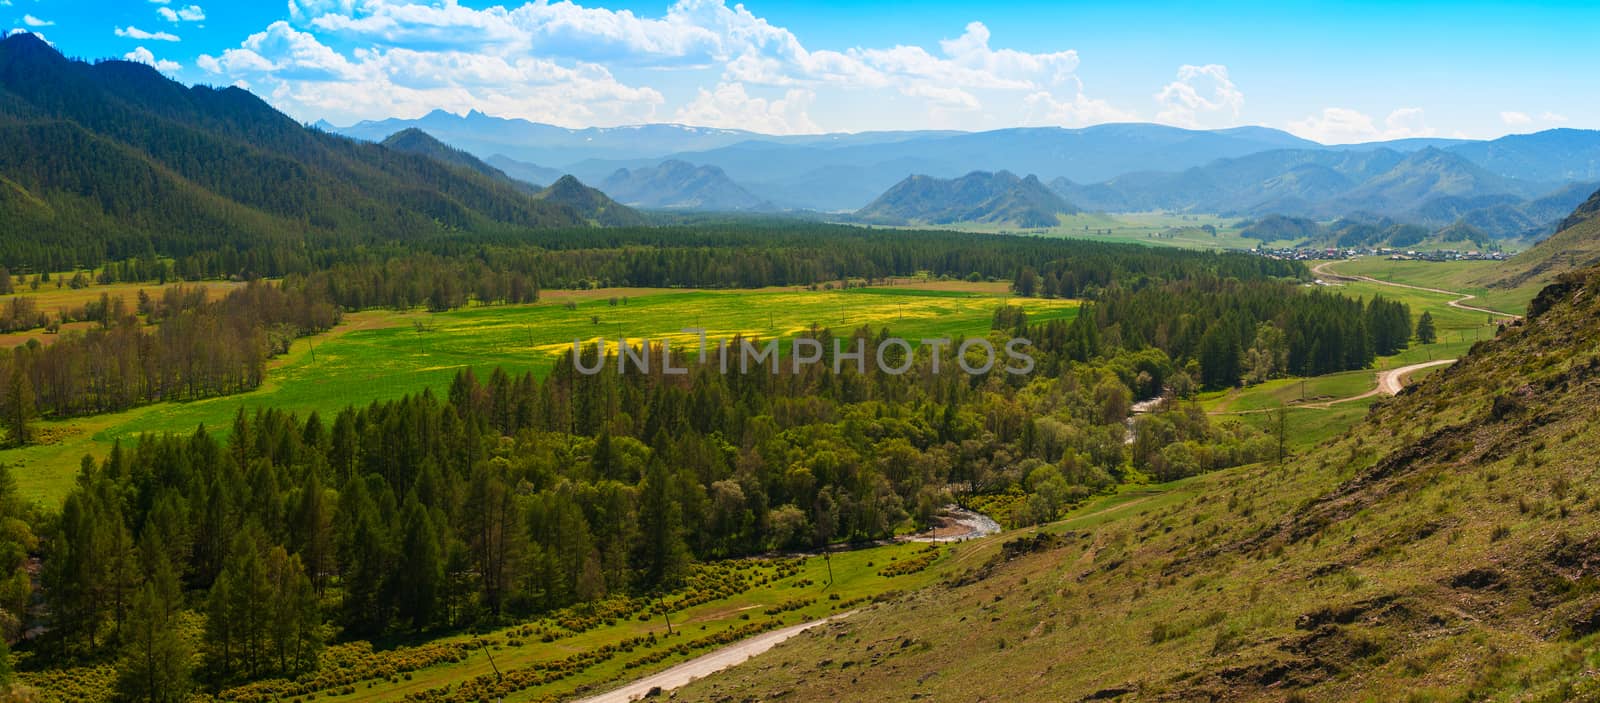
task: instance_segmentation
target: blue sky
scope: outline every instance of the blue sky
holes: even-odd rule
[[[964,129],[1149,121],[1198,128],[1264,124],[1328,143],[1424,136],[1485,138],[1557,127],[1600,128],[1600,83],[1583,29],[1600,22],[1600,5],[1580,3],[1271,3],[957,2],[878,3],[702,0],[491,3],[472,0],[272,0],[268,3],[197,0],[0,0],[0,22],[41,34],[70,56],[142,60],[183,81],[246,86],[296,118],[346,124],[363,119],[418,116],[434,108],[518,117],[572,127],[673,122],[781,133],[894,129]]]

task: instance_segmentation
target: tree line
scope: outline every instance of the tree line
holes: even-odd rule
[[[1409,305],[1377,295],[1366,301],[1278,280],[1241,280],[1202,275],[1135,286],[1118,283],[1099,290],[1081,315],[1094,323],[1040,331],[1038,340],[1048,345],[1076,344],[1075,358],[1086,359],[1100,342],[1133,349],[1151,347],[1162,350],[1182,367],[1194,363],[1190,379],[1211,390],[1292,374],[1310,376],[1369,367],[1377,357],[1395,354],[1407,348],[1413,335]]]
[[[543,288],[569,288],[608,285],[738,288],[810,284],[853,277],[878,278],[929,273],[938,276],[1028,280],[1037,261],[1048,261],[1043,275],[1056,281],[1054,294],[1067,297],[1114,280],[1143,277],[1164,280],[1202,273],[1234,278],[1305,277],[1303,264],[1238,253],[1215,253],[1063,239],[970,234],[945,231],[908,232],[876,230],[773,218],[765,221],[648,227],[534,229],[463,233],[397,242],[381,237],[361,245],[292,241],[218,242],[208,239],[147,245],[133,251],[38,256],[5,250],[14,240],[0,241],[0,260],[23,272],[98,269],[102,281],[143,282],[306,275],[340,266],[378,267],[393,259],[425,254],[458,264],[526,275]],[[28,237],[18,237],[13,245],[27,247]]]
[[[195,399],[255,389],[263,380],[267,358],[286,351],[290,339],[330,329],[340,317],[337,307],[303,290],[256,281],[211,301],[203,289],[166,288],[159,300],[143,295],[136,308],[108,295],[84,308],[100,324],[82,332],[65,333],[48,346],[34,341],[0,354],[0,405],[11,442],[22,443],[29,439],[28,422],[37,416],[65,417],[117,411],[152,402]]]

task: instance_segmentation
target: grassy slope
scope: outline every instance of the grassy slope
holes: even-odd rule
[[[1379,257],[1369,257],[1347,262],[1341,262],[1331,268],[1337,272],[1367,276],[1376,279],[1455,291],[1478,296],[1467,304],[1518,314],[1524,312],[1527,304],[1549,280],[1530,280],[1516,287],[1487,287],[1480,281],[1505,264],[1501,262],[1481,261],[1430,262],[1420,261],[1392,261]]]
[[[1485,269],[1469,280],[1470,284],[1495,289],[1537,289],[1551,282],[1562,272],[1591,266],[1600,261],[1600,215],[1591,211],[1585,219],[1580,219],[1567,228],[1551,236],[1530,249],[1507,261]]]
[[[929,289],[913,286],[828,292],[779,289],[710,292],[646,290],[547,292],[542,303],[525,306],[475,307],[443,314],[370,312],[351,315],[333,332],[295,344],[291,353],[275,361],[265,386],[250,393],[186,403],[164,403],[112,414],[40,424],[50,443],[0,452],[0,462],[9,463],[23,497],[54,505],[71,486],[83,455],[103,456],[117,439],[129,441],[146,432],[191,432],[202,423],[211,431],[227,431],[237,410],[271,407],[304,415],[317,410],[327,419],[346,406],[393,398],[431,388],[442,393],[458,370],[471,367],[486,375],[496,365],[513,372],[546,373],[576,337],[591,341],[595,336],[670,339],[675,347],[692,348],[698,340],[680,329],[703,326],[713,339],[736,334],[790,336],[815,324],[841,330],[865,325],[884,326],[909,339],[986,334],[995,307],[1007,298],[986,284],[949,284]],[[1071,300],[1012,300],[1039,319],[1073,314],[1077,304]],[[609,306],[611,295],[628,297],[627,305]],[[420,333],[414,321],[429,327]]]
[[[1405,691],[1410,700],[1600,700],[1596,630],[1600,630],[1600,496],[1589,492],[1600,473],[1592,458],[1600,393],[1599,279],[1577,301],[1485,344],[1459,365],[1430,375],[1415,390],[1377,404],[1356,429],[1279,467],[1257,466],[1217,473],[1186,483],[1182,500],[1135,505],[1099,525],[1059,524],[1046,529],[1065,536],[1062,543],[884,605],[788,643],[749,664],[694,684],[679,696],[691,700],[839,700],[1078,700],[1092,695],[1123,700],[1391,701]]]

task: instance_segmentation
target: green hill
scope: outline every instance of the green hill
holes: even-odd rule
[[[996,173],[973,172],[959,178],[945,179],[916,175],[906,178],[854,215],[857,220],[877,224],[949,224],[967,222],[1006,224],[1021,227],[1051,227],[1059,223],[1058,214],[1076,214],[1080,210],[1052,191],[1032,175],[1020,178],[1009,172],[1001,171]]]
[[[1492,268],[1478,273],[1471,284],[1491,288],[1515,288],[1549,283],[1564,272],[1587,267],[1600,263],[1600,191],[1597,191],[1562,221],[1557,232],[1526,251]]]
[[[571,175],[565,175],[548,187],[535,194],[534,198],[547,203],[558,204],[577,213],[590,223],[603,226],[633,226],[645,224],[645,219],[638,213],[614,201],[603,192],[587,186]]]
[[[997,539],[981,551],[960,550],[961,572],[940,586],[906,595],[810,633],[723,675],[708,677],[677,693],[681,700],[839,700],[1266,701],[1588,701],[1600,698],[1596,648],[1600,640],[1600,532],[1600,469],[1592,459],[1595,408],[1600,405],[1600,270],[1589,268],[1546,292],[1532,319],[1480,344],[1465,359],[1373,408],[1352,431],[1280,466],[1259,464],[1095,503],[1042,531]]]
[[[654,166],[618,170],[601,183],[604,191],[625,202],[642,207],[707,211],[740,211],[771,209],[770,205],[731,180],[720,168],[713,166],[696,166],[680,160],[666,160]]]
[[[540,189],[531,183],[515,179],[499,169],[492,166],[464,151],[446,145],[420,129],[408,128],[390,136],[381,142],[382,146],[399,151],[425,156],[450,165],[466,169],[529,194],[536,193]]]
[[[356,141],[304,127],[243,89],[180,86],[144,64],[113,60],[92,64],[69,60],[34,35],[21,33],[0,40],[0,203],[0,259],[13,266],[65,268],[160,251],[171,254],[230,246],[238,250],[292,248],[305,241],[374,241],[457,232],[582,225],[588,218],[552,200],[531,198],[507,183],[423,156]]]

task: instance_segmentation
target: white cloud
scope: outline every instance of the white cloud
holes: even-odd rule
[[[55,22],[38,18],[30,14],[25,14],[22,19],[23,24],[29,27],[45,27],[54,26]]]
[[[165,5],[170,3],[172,0],[148,0],[153,4]]]
[[[674,119],[680,122],[705,126],[741,129],[774,134],[817,133],[821,131],[806,112],[815,95],[811,91],[793,88],[786,91],[783,98],[771,100],[749,96],[743,83],[721,83],[713,90],[700,89],[697,98],[678,109]]]
[[[1078,127],[1109,122],[1125,122],[1138,120],[1136,115],[1112,106],[1108,101],[1086,97],[1079,83],[1075,93],[1071,98],[1058,98],[1050,92],[1042,91],[1030,94],[1024,98],[1025,111],[1022,118],[1024,124]]]
[[[555,61],[522,55],[497,55],[459,51],[423,51],[407,48],[357,49],[348,57],[322,44],[315,36],[280,20],[219,56],[201,55],[196,62],[203,70],[245,82],[298,117],[356,118],[388,115],[417,116],[436,108],[459,112],[476,109],[492,114],[570,125],[648,121],[664,99],[655,89],[630,87],[616,80],[606,67],[591,63],[561,64]]]
[[[383,64],[394,81],[429,81],[459,91],[453,103],[482,108],[525,91],[509,86],[467,85],[440,74],[431,65],[470,63],[482,69],[537,64],[587,77],[574,91],[608,100],[630,93],[643,97],[640,105],[596,107],[593,114],[644,115],[664,101],[653,88],[622,85],[603,66],[697,71],[714,77],[686,97],[682,112],[708,117],[770,110],[777,104],[790,111],[795,99],[759,92],[758,88],[798,89],[813,97],[820,91],[890,91],[912,98],[930,114],[966,114],[953,121],[980,120],[1003,111],[1020,111],[1027,96],[1043,93],[1083,115],[1106,109],[1081,94],[1075,75],[1080,59],[1075,51],[1028,52],[992,46],[990,29],[976,21],[933,49],[902,45],[811,51],[792,32],[725,0],[675,0],[660,17],[642,16],[631,11],[582,6],[569,0],[535,0],[519,5],[469,8],[454,0],[290,0],[286,27],[328,45],[366,47],[344,52],[343,59],[354,65]],[[224,54],[197,60],[198,65],[264,87],[263,79],[300,64],[243,45]],[[528,117],[572,112],[572,106],[525,104],[511,115]],[[814,128],[809,118],[789,114],[780,121],[790,130]],[[417,75],[405,74],[403,50],[417,54]],[[385,116],[386,101],[379,99],[361,117]],[[308,95],[293,86],[286,95]],[[365,86],[351,85],[347,89],[365,93]]]
[[[152,52],[140,45],[132,51],[124,55],[123,59],[149,65],[164,73],[170,73],[181,69],[181,64],[174,61],[155,58]]]
[[[13,27],[7,34],[30,34],[42,41],[51,46],[55,46],[55,44],[47,39],[44,34],[21,27]]]
[[[1339,144],[1436,136],[1437,131],[1426,124],[1424,111],[1420,108],[1411,107],[1395,109],[1385,118],[1382,128],[1378,127],[1373,118],[1361,112],[1347,108],[1329,107],[1320,113],[1301,120],[1288,122],[1287,130],[1302,137],[1326,144]]]
[[[139,40],[150,40],[176,42],[180,41],[179,37],[175,35],[164,31],[150,32],[140,29],[134,26],[130,26],[125,28],[119,27],[115,28],[115,35],[119,37],[124,37]]]
[[[1532,124],[1533,119],[1525,113],[1514,111],[1502,111],[1499,116],[1506,125],[1517,126]]]
[[[1239,117],[1244,103],[1244,96],[1230,78],[1227,67],[1221,64],[1185,65],[1179,68],[1176,79],[1162,88],[1154,97],[1161,107],[1156,121],[1187,128],[1201,128],[1211,121],[1206,118],[1214,114],[1225,115],[1225,123],[1230,124]]]
[[[1542,112],[1537,118],[1527,113],[1515,111],[1504,111],[1498,114],[1504,124],[1513,127],[1528,127],[1538,123],[1543,123],[1547,125],[1553,125],[1565,123],[1569,120],[1567,116],[1549,111]]]
[[[196,5],[189,5],[176,10],[166,6],[157,8],[158,15],[170,22],[177,23],[181,21],[196,22],[205,20],[206,16],[202,8]]]

